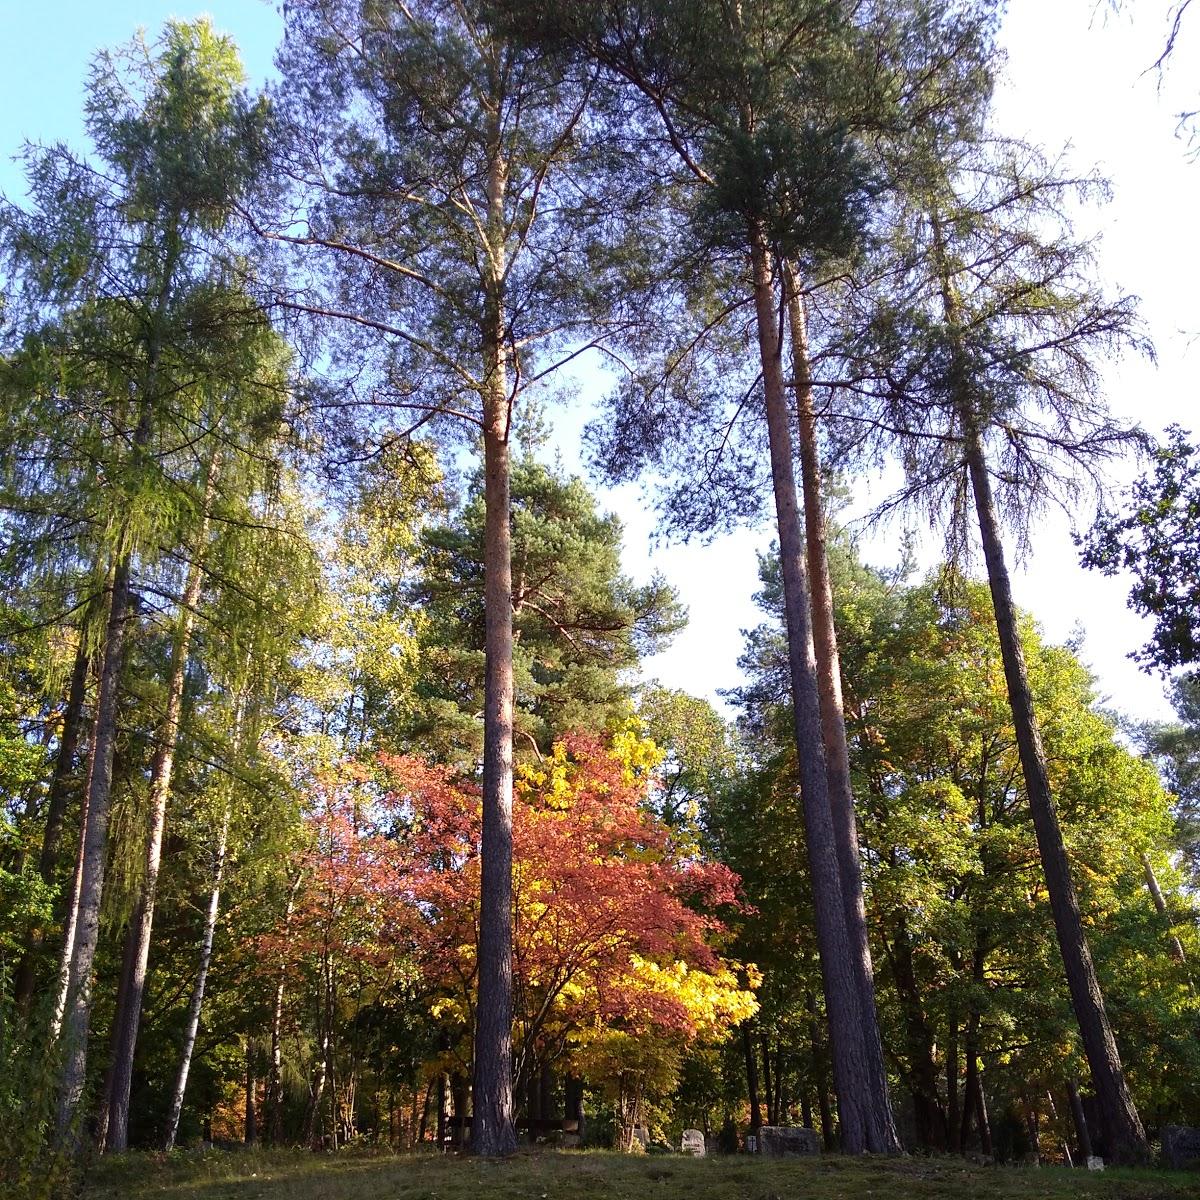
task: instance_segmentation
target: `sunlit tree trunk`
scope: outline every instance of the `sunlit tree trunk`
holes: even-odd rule
[[[779,317],[767,238],[761,225],[752,221],[748,227],[760,358],[762,369],[772,473],[777,517],[794,716],[794,728],[817,939],[829,1031],[842,1146],[847,1153],[889,1149],[870,1104],[870,1073],[865,1053],[857,982],[851,969],[852,952],[846,929],[836,845],[827,788],[816,665],[811,628],[807,564],[794,473],[790,414],[783,377]]]
[[[283,1139],[283,1093],[282,1070],[283,1015],[286,974],[285,962],[280,961],[273,997],[269,1072],[264,1107],[267,1140],[269,1145],[279,1145]],[[285,936],[288,931],[302,877],[298,871],[291,884],[285,909],[283,925]]]
[[[92,995],[92,971],[98,940],[106,855],[114,752],[117,733],[118,697],[127,626],[130,614],[132,561],[128,547],[120,546],[110,581],[109,616],[103,648],[94,734],[93,759],[88,794],[71,953],[62,1030],[65,1045],[58,1097],[57,1130],[60,1141],[73,1141],[76,1112],[85,1084]],[[144,414],[140,433],[147,420]]]
[[[485,685],[481,889],[478,946],[478,1000],[474,1046],[471,1151],[484,1156],[507,1155],[516,1149],[516,1135],[513,1117],[512,986],[513,609],[512,605],[510,503],[510,448],[511,404],[507,380],[507,351],[503,297],[505,264],[504,203],[507,180],[500,139],[498,85],[494,90],[496,113],[490,138],[487,286],[483,326],[486,371],[484,401],[485,549]]]
[[[224,811],[213,855],[213,881],[209,896],[201,942],[199,965],[188,1008],[180,1065],[175,1082],[164,1145],[169,1152],[175,1145],[200,1020],[208,973],[211,962],[224,873],[231,811],[228,805]]]
[[[841,670],[826,539],[826,528],[806,320],[795,271],[786,261],[782,266],[792,350],[813,632],[829,801],[835,834],[847,934],[852,952],[850,966],[858,987],[864,1049],[870,1074],[871,1095],[865,1099],[872,1109],[871,1148],[899,1152],[900,1144],[890,1100],[877,1015],[872,960],[868,934],[857,827],[842,695]]]
[[[1187,959],[1181,940],[1171,931],[1170,917],[1166,901],[1149,856],[1143,852],[1141,859],[1146,885],[1157,913],[1167,922],[1169,941],[1172,954],[1180,964],[1186,964]]]
[[[127,1149],[129,1106],[135,1051],[144,993],[168,805],[181,718],[187,666],[193,630],[204,577],[203,566],[220,455],[214,454],[207,468],[202,501],[201,519],[181,601],[172,648],[164,717],[158,732],[158,745],[152,766],[149,803],[150,812],[142,890],[127,936],[132,950],[127,956],[127,972],[115,1018],[108,1091],[105,1098],[106,1134],[104,1143],[109,1151],[121,1152]],[[234,725],[240,725],[240,710]]]

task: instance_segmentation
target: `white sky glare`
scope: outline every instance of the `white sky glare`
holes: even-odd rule
[[[1195,429],[1200,359],[1200,236],[1200,165],[1176,133],[1175,112],[1200,106],[1200,15],[1185,28],[1163,80],[1147,72],[1163,48],[1171,6],[1164,0],[1127,0],[1124,14],[1112,15],[1105,0],[1011,0],[1000,35],[1008,60],[995,107],[997,130],[1039,144],[1050,154],[1069,144],[1069,163],[1080,172],[1096,165],[1113,183],[1113,199],[1081,219],[1103,237],[1099,263],[1106,282],[1141,297],[1143,316],[1157,349],[1157,365],[1130,360],[1108,366],[1109,399],[1116,415],[1158,433],[1171,422]],[[278,14],[263,0],[210,0],[193,8],[176,0],[0,0],[0,190],[13,198],[23,195],[22,175],[11,159],[25,142],[63,140],[80,147],[83,86],[95,50],[123,43],[140,25],[152,33],[169,17],[210,13],[216,25],[236,37],[253,84],[266,79],[281,26]],[[737,685],[741,630],[759,622],[751,597],[757,588],[756,552],[771,543],[771,529],[743,530],[702,545],[653,546],[656,521],[635,487],[602,492],[602,502],[626,522],[626,570],[641,579],[657,568],[676,587],[691,613],[691,623],[670,649],[647,664],[647,674],[715,701],[717,690]],[[1049,638],[1062,642],[1080,625],[1084,632],[1083,654],[1096,673],[1108,704],[1138,717],[1168,716],[1162,681],[1139,671],[1126,656],[1144,642],[1149,628],[1124,607],[1129,582],[1081,570],[1065,514],[1043,521],[1034,532],[1032,552],[1013,579],[1016,599],[1040,620]],[[874,536],[862,545],[867,560],[890,566],[896,557],[899,527],[889,536]],[[578,467],[577,438],[558,438],[567,466]],[[938,543],[929,538],[922,559],[934,561]],[[1091,513],[1072,514],[1084,526]],[[1127,469],[1113,485],[1128,481]]]

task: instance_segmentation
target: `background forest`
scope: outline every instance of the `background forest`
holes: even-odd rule
[[[1011,138],[993,119],[999,9],[988,0],[395,3],[390,0],[290,0],[270,86],[250,89],[235,44],[206,20],[174,21],[96,56],[85,87],[86,145],[28,145],[25,196],[0,200],[0,1179],[18,1195],[56,1189],[89,1154],[210,1143],[453,1148],[507,1155],[521,1138],[635,1150],[701,1128],[714,1149],[745,1150],[763,1125],[803,1125],[844,1153],[952,1152],[1006,1161],[1147,1161],[1165,1126],[1200,1123],[1197,889],[1200,884],[1200,452],[1179,426],[1156,438],[1108,410],[1105,368],[1154,351],[1136,299],[1101,282],[1094,241],[1074,231],[1108,185],[1058,152]],[[758,618],[719,705],[650,679],[642,666],[686,627],[688,598],[666,578],[632,579],[604,489],[639,479],[663,537],[706,539],[739,525],[769,523],[774,541],[758,562]],[[1138,661],[1168,693],[1178,719],[1147,724],[1105,708],[1077,643],[1055,645],[1013,600],[1010,570],[1056,505],[1072,515],[1083,564],[1134,580],[1129,606],[1151,619]],[[868,565],[849,517],[868,494],[876,517],[936,531],[940,562],[927,569],[903,536],[892,568]],[[563,466],[554,427],[577,428],[583,386],[604,390],[582,435],[588,478]]]

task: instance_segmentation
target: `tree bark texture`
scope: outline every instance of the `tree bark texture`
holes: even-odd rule
[[[863,1102],[872,1109],[872,1135],[887,1152],[898,1153],[901,1148],[890,1099],[877,1014],[872,961],[867,925],[858,836],[842,695],[840,658],[834,613],[834,603],[827,550],[820,467],[806,321],[795,273],[790,264],[782,263],[792,349],[812,623],[828,794],[836,845],[847,934],[851,951],[850,967],[859,993],[862,1036],[868,1068],[870,1093]]]
[[[471,1152],[487,1156],[509,1155],[517,1148],[513,1115],[512,980],[513,631],[510,505],[510,398],[508,394],[503,283],[505,264],[503,209],[507,180],[497,125],[491,132],[492,147],[488,186],[489,261],[483,326],[486,366],[484,410],[485,538],[485,688],[481,888],[478,945],[478,1000],[475,1035],[471,1138]]]
[[[806,557],[794,474],[790,415],[783,378],[779,316],[766,237],[762,225],[750,221],[749,232],[754,295],[778,528],[794,711],[794,727],[817,938],[830,1039],[843,1149],[846,1153],[886,1152],[889,1145],[881,1117],[869,1100],[872,1090],[863,1036],[858,987],[851,969],[852,951],[846,929],[836,845],[827,787],[816,664],[812,637]]]

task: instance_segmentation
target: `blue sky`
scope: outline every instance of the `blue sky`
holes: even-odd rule
[[[1101,270],[1111,282],[1142,297],[1142,311],[1156,344],[1159,363],[1114,363],[1106,372],[1113,411],[1157,431],[1173,421],[1197,429],[1200,356],[1200,235],[1200,164],[1176,135],[1173,112],[1200,105],[1200,16],[1185,30],[1179,51],[1164,81],[1144,73],[1160,51],[1170,5],[1164,0],[1135,0],[1122,17],[1105,17],[1106,5],[1095,0],[1010,0],[1001,38],[1009,56],[1006,77],[997,99],[1000,129],[1056,150],[1070,142],[1070,160],[1081,169],[1097,164],[1114,184],[1113,200],[1080,220],[1104,237]],[[22,194],[20,171],[11,160],[24,140],[81,142],[80,111],[87,66],[96,49],[125,42],[140,25],[152,32],[171,16],[191,18],[206,12],[239,43],[252,83],[267,79],[281,24],[273,5],[259,0],[213,0],[197,5],[152,0],[0,0],[0,189],[12,197]],[[627,523],[626,567],[638,577],[661,569],[691,609],[692,623],[671,649],[649,664],[649,671],[668,684],[714,698],[717,689],[736,684],[741,629],[754,625],[755,551],[770,544],[770,528],[738,531],[705,546],[654,547],[655,520],[633,486],[603,493],[603,502]],[[1146,626],[1125,610],[1126,583],[1081,571],[1069,536],[1072,519],[1086,522],[1088,513],[1052,515],[1036,529],[1031,554],[1013,581],[1017,600],[1039,617],[1050,637],[1063,641],[1079,623],[1087,633],[1082,647],[1110,704],[1138,716],[1166,715],[1162,682],[1140,673],[1126,658],[1146,637]],[[894,559],[902,530],[895,528],[863,540],[867,559],[886,565]],[[578,468],[576,421],[557,440],[565,462]],[[922,559],[936,561],[937,540],[923,537]],[[861,479],[860,512],[879,489]],[[595,389],[598,377],[584,374],[581,385]]]

